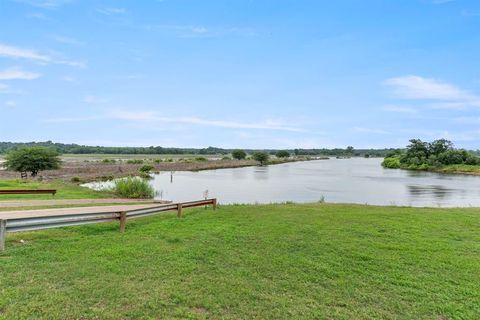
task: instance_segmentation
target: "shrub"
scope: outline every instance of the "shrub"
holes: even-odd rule
[[[397,157],[388,157],[390,158],[385,158],[383,162],[382,161],[382,166],[386,168],[395,169],[396,169],[400,168],[400,159]]]
[[[448,151],[441,153],[437,156],[438,161],[443,164],[445,165],[456,164],[463,164],[466,157],[467,157],[467,153],[465,152],[464,154],[463,150],[448,150]]]
[[[102,162],[103,163],[108,164],[113,163],[111,164],[116,163],[116,160],[115,159],[111,159],[105,158],[107,159],[103,159]]]
[[[57,169],[59,168],[61,162],[58,153],[54,150],[44,147],[34,146],[36,147],[31,147],[19,149],[10,152],[6,155],[6,159],[4,166],[9,170],[20,172],[30,172],[32,176],[36,176],[39,171]]]
[[[131,164],[143,164],[144,162],[144,160],[138,159],[131,159],[126,161],[128,162],[126,163]]]
[[[198,161],[209,161],[204,157],[199,156],[201,157],[196,157],[195,160]]]
[[[263,165],[267,162],[269,158],[269,154],[265,152],[261,151],[255,151],[252,156],[254,160],[258,161],[262,165]]]
[[[154,166],[146,164],[142,166],[139,169],[140,172],[144,173],[148,173],[155,168],[154,167]]]
[[[155,159],[154,162],[157,163],[161,163],[162,161],[162,159]]]
[[[117,196],[125,198],[148,199],[154,198],[155,194],[154,188],[149,184],[147,180],[137,177],[127,177],[127,178],[116,180],[114,183],[113,191]]]
[[[245,151],[244,150],[236,149],[232,151],[232,156],[234,159],[241,160],[245,159],[247,155]]]
[[[72,177],[71,180],[72,183],[80,183],[82,181],[80,177],[76,176],[74,177]]]
[[[290,157],[290,153],[288,151],[284,150],[279,150],[281,151],[276,152],[276,154],[275,154],[277,158],[286,158]]]
[[[228,156],[225,156],[221,159],[224,160],[232,160],[232,158]]]

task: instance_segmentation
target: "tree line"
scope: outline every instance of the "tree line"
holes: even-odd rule
[[[214,147],[202,148],[173,148],[157,146],[143,147],[115,147],[93,146],[74,144],[56,143],[49,140],[44,142],[27,142],[23,143],[13,142],[0,142],[0,154],[4,154],[17,149],[36,146],[49,148],[61,154],[156,154],[160,155],[167,154],[189,154],[210,155],[217,154],[224,155],[231,154],[234,149],[227,149]],[[303,156],[350,156],[373,157],[385,157],[386,154],[394,149],[390,148],[380,149],[356,149],[349,146],[345,148],[337,148],[329,149],[325,148],[317,149],[306,149],[300,148],[280,150],[281,149],[264,149],[260,150],[254,149],[244,149],[245,153],[252,154],[257,151],[262,151],[274,156],[280,151],[285,151],[292,155]]]

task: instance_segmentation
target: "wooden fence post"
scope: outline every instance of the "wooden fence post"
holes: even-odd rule
[[[212,200],[212,204],[213,210],[216,210],[217,206],[217,199],[216,198]]]
[[[4,251],[5,250],[6,232],[6,220],[4,220],[0,219],[0,251]]]
[[[182,205],[183,204],[179,203],[177,205],[177,217],[180,218],[181,218],[182,214]]]
[[[127,212],[123,211],[124,212],[120,212],[120,232],[123,233],[125,232],[126,225],[127,219]]]

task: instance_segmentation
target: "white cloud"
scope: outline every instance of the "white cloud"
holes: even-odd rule
[[[71,76],[64,76],[62,79],[63,81],[68,82],[76,82],[76,78],[75,78]]]
[[[432,4],[443,4],[455,1],[456,0],[432,0]]]
[[[104,15],[112,16],[113,15],[124,14],[128,11],[124,8],[106,7],[102,7],[100,8],[96,8],[96,11]]]
[[[108,99],[101,97],[90,95],[83,97],[82,101],[91,104],[99,104],[108,102]]]
[[[257,31],[253,28],[231,27],[207,27],[199,25],[147,25],[142,27],[149,31],[155,31],[167,33],[180,37],[190,38],[191,37],[211,37],[234,36],[238,36],[249,37],[258,35]]]
[[[0,83],[0,94],[25,94],[25,92],[21,90],[12,89],[10,86],[2,83]]]
[[[32,6],[37,7],[48,9],[53,9],[58,7],[69,3],[73,1],[71,0],[15,0],[16,2],[28,4]]]
[[[60,58],[55,58],[50,56],[37,53],[35,50],[27,49],[20,48],[4,44],[0,44],[0,56],[17,59],[22,59],[31,60],[43,64],[57,64],[68,65],[74,67],[85,68],[85,63],[77,61],[67,60]]]
[[[435,79],[422,77],[414,75],[406,75],[408,76],[397,77],[388,79],[383,83],[390,87],[398,98],[414,100],[421,100],[433,102],[429,107],[438,108],[449,108],[456,109],[471,106],[480,106],[480,96],[473,94],[454,85]]]
[[[302,129],[284,125],[277,121],[266,121],[258,123],[248,123],[232,121],[203,119],[196,117],[163,117],[158,115],[154,112],[140,112],[118,111],[111,114],[111,117],[123,120],[150,122],[164,122],[182,124],[198,125],[212,127],[218,127],[234,129],[255,129],[274,130],[296,132],[304,132],[304,130]]]
[[[36,79],[40,77],[40,74],[31,72],[22,71],[21,69],[15,68],[10,68],[2,71],[0,71],[0,80],[31,80]]]
[[[15,101],[11,100],[7,101],[5,103],[6,106],[11,107],[15,107],[17,104]]]
[[[371,128],[359,127],[354,127],[353,130],[357,132],[365,133],[380,134],[384,135],[389,134],[390,134],[390,132],[380,129]]]
[[[413,114],[417,114],[418,112],[415,108],[408,106],[390,105],[386,105],[388,106],[384,106],[383,109],[385,111],[399,113]]]
[[[81,122],[90,121],[103,119],[103,117],[101,116],[93,116],[91,117],[73,117],[53,118],[41,120],[44,122],[49,123],[62,123]]]
[[[197,125],[211,127],[217,127],[233,129],[248,129],[271,130],[295,132],[305,132],[303,129],[285,125],[277,121],[268,120],[263,122],[252,123],[231,121],[202,119],[197,117],[163,117],[154,112],[147,112],[116,111],[104,116],[88,117],[55,118],[53,118],[44,120],[44,122],[56,123],[69,122],[76,122],[96,120],[102,119],[106,120],[110,119],[131,121],[136,122],[148,122],[155,123],[162,122],[176,124]]]
[[[45,14],[37,12],[32,12],[34,13],[30,13],[26,14],[26,17],[30,19],[46,20],[50,20]]]
[[[74,38],[63,36],[58,35],[54,35],[50,37],[52,38],[52,39],[60,43],[66,44],[68,45],[81,46],[85,45],[85,42],[78,40]]]

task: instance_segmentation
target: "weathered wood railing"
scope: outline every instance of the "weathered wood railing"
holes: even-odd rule
[[[29,194],[50,194],[55,195],[57,191],[58,190],[52,189],[43,189],[23,190],[11,189],[7,189],[5,190],[0,190],[0,195],[10,195]]]
[[[76,214],[72,214],[49,216],[31,217],[7,219],[0,219],[0,251],[4,251],[7,232],[16,232],[38,230],[60,227],[107,222],[116,221],[120,221],[120,232],[125,232],[127,220],[130,219],[143,217],[156,214],[167,211],[177,211],[177,216],[182,217],[182,209],[187,208],[211,205],[215,210],[217,205],[217,199],[208,199],[204,200],[187,202],[166,204],[147,208],[117,212],[107,212]]]

